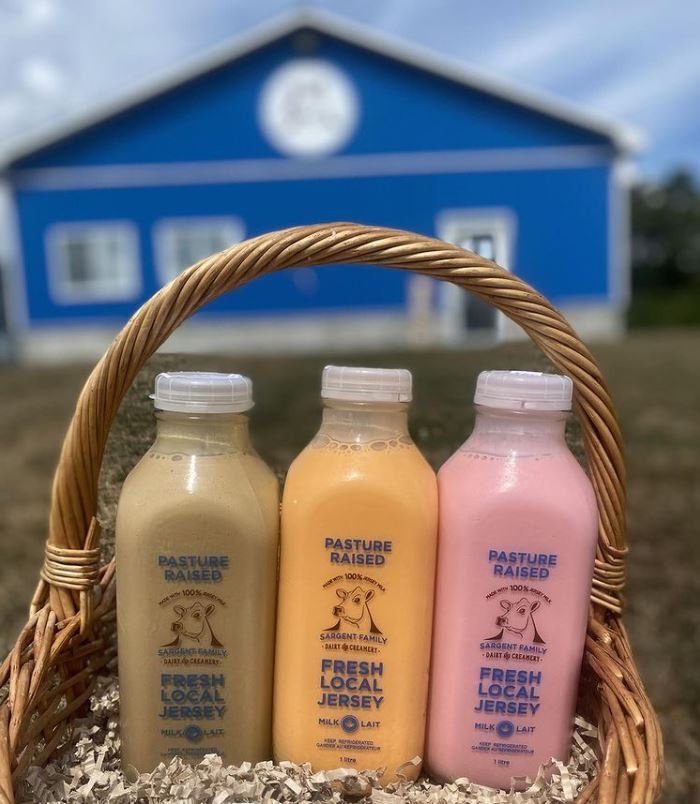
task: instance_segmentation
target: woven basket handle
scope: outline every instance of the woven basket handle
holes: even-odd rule
[[[108,433],[122,399],[145,362],[182,322],[209,302],[259,276],[287,268],[337,263],[367,263],[412,271],[451,282],[478,295],[517,323],[559,370],[573,378],[576,412],[580,421],[587,458],[599,508],[599,536],[592,601],[619,613],[624,582],[625,528],[624,518],[625,490],[621,435],[609,394],[597,363],[564,318],[546,299],[515,276],[486,259],[444,242],[408,232],[344,223],[300,227],[272,233],[235,245],[190,267],[145,303],[131,318],[93,370],[82,391],[63,445],[54,480],[47,561],[50,550],[54,570],[94,555],[97,541],[95,519],[98,477]],[[43,597],[50,586],[52,605],[60,619],[88,605],[89,593],[61,582],[61,572],[46,577]]]

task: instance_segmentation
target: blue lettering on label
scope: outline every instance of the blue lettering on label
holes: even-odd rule
[[[380,566],[385,564],[387,555],[392,552],[392,540],[352,539],[339,539],[328,537],[325,540],[324,545],[328,553],[329,560],[332,564],[368,566]]]
[[[550,576],[551,569],[557,565],[558,554],[536,553],[498,550],[493,548],[488,550],[488,559],[493,569],[493,575],[505,578],[535,578],[543,580]]]
[[[222,580],[224,571],[230,568],[230,560],[228,555],[158,555],[158,565],[163,573],[163,579],[168,582],[209,582],[216,583]]]
[[[319,685],[321,692],[317,705],[325,707],[359,709],[380,709],[384,700],[382,682],[383,662],[322,659]]]
[[[505,668],[482,666],[480,670],[478,689],[477,693],[480,699],[474,708],[477,712],[523,716],[535,715],[540,707],[540,686],[542,682],[542,673],[538,671],[520,670]]]
[[[159,717],[165,720],[213,720],[223,718],[226,711],[225,692],[225,678],[223,674],[171,674],[163,673],[160,679],[161,684],[160,697],[162,705]]]

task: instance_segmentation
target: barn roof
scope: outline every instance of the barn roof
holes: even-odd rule
[[[633,151],[640,147],[642,139],[638,131],[630,127],[586,111],[573,104],[542,92],[517,85],[423,47],[317,8],[301,8],[287,12],[257,26],[225,43],[215,46],[164,75],[143,84],[137,89],[82,113],[72,116],[55,126],[24,137],[15,147],[11,145],[0,157],[0,167],[8,166],[69,137],[206,74],[299,30],[313,30],[376,53],[558,120],[606,137],[621,151]]]

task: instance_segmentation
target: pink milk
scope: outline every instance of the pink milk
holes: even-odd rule
[[[565,444],[565,424],[571,404],[572,385],[570,378],[533,372],[484,372],[479,376],[475,398],[477,416],[473,434],[439,471],[439,543],[426,763],[431,774],[445,781],[465,776],[478,784],[509,789],[512,777],[535,776],[539,766],[551,758],[568,759],[586,626],[597,534],[597,510],[591,483]]]

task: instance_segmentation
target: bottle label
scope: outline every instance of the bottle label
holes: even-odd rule
[[[487,614],[482,628],[483,636],[479,644],[482,660],[474,684],[475,694],[473,703],[475,740],[470,750],[495,755],[495,763],[506,767],[509,763],[505,757],[516,755],[532,755],[534,751],[529,738],[535,734],[538,715],[542,706],[548,669],[541,667],[548,652],[549,635],[542,623],[544,613],[553,603],[547,588],[548,582],[557,572],[558,555],[554,553],[536,553],[490,548],[486,557],[490,573],[498,583],[485,594],[482,610]]]
[[[381,623],[387,589],[377,573],[392,560],[393,542],[389,539],[341,539],[330,536],[324,539],[323,547],[329,566],[333,571],[320,586],[327,605],[324,618],[326,625],[317,636],[322,649],[318,670],[318,724],[328,733],[319,740],[318,747],[336,752],[378,752],[382,747],[373,736],[373,731],[381,728],[385,694],[386,666],[382,656],[383,649],[390,641]],[[351,765],[355,760],[345,757]]]
[[[154,647],[160,663],[159,687],[160,699],[159,704],[160,736],[168,739],[168,748],[162,755],[165,760],[177,755],[192,759],[223,751],[222,741],[225,736],[224,721],[227,709],[227,677],[220,667],[230,652],[223,635],[223,624],[227,616],[226,601],[218,591],[230,567],[230,557],[226,555],[176,555],[160,554],[155,558],[161,579],[171,590],[158,601]]]

